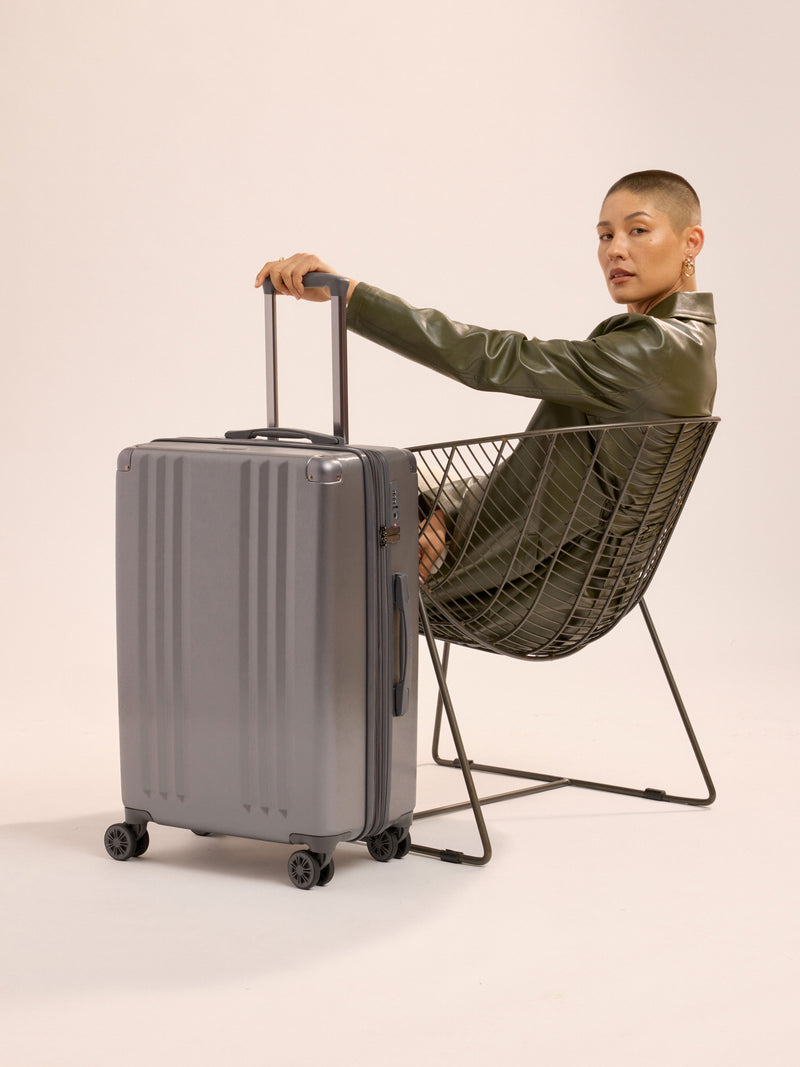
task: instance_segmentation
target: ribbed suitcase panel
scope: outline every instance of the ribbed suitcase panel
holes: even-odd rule
[[[294,513],[296,502],[287,462],[270,465],[248,461],[242,465],[240,484],[242,522],[240,542],[239,733],[242,803],[248,811],[256,805],[266,814],[275,809],[285,818],[291,805],[287,769],[294,761],[292,735],[286,720],[293,701],[292,682],[295,672],[293,648],[286,635],[295,631],[296,566],[295,539],[289,537],[286,523],[270,531],[270,515]]]
[[[139,749],[143,792],[150,798],[155,792],[165,799],[173,795],[183,801],[185,793],[184,674],[184,632],[183,562],[185,558],[184,501],[184,462],[181,456],[147,457],[142,466],[139,485],[138,571],[139,575],[138,632],[138,703],[149,712],[139,718]]]

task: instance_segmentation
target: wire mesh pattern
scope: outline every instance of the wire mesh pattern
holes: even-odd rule
[[[642,598],[666,546],[719,419],[710,417],[668,421],[585,426],[415,447],[419,473],[421,532],[423,538],[435,514],[444,519],[447,528],[445,556],[420,588],[436,638],[518,658],[551,658],[570,654],[609,631]]]

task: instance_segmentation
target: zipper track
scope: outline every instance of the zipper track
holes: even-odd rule
[[[376,580],[367,586],[373,590],[374,612],[371,620],[369,609],[367,621],[368,643],[367,655],[368,669],[374,671],[373,693],[375,698],[368,703],[367,713],[368,751],[368,764],[366,788],[367,803],[364,836],[370,836],[385,829],[389,816],[392,752],[393,693],[392,688],[392,643],[393,613],[391,584],[390,547],[380,545],[380,532],[387,520],[387,504],[389,489],[388,463],[380,452],[352,449],[364,458],[365,486],[369,485],[372,508],[366,506],[368,551],[376,561]],[[371,509],[375,525],[368,520]]]

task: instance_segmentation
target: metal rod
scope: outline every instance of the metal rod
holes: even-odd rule
[[[586,432],[586,426],[572,426],[521,432],[452,441],[437,442],[413,446],[409,449],[413,452],[422,452],[458,448],[486,443],[494,443],[538,438],[544,440],[553,435],[574,435],[577,431]],[[664,419],[645,423],[634,421],[619,423],[593,424],[591,428],[592,433],[610,430],[640,429],[643,425],[658,427],[672,427],[687,423],[702,423],[715,428],[721,420],[716,415],[706,417],[691,417],[687,419]]]
[[[473,772],[483,772],[508,777],[512,777],[549,783],[553,782],[572,781],[561,776],[495,766],[476,763],[472,760],[470,765]],[[455,768],[459,767],[458,760],[441,760],[439,765]]]
[[[410,850],[418,854],[436,856],[443,860],[477,866],[485,865],[490,861],[492,853],[491,844],[481,808],[479,799],[452,704],[441,662],[423,601],[420,599],[420,618],[445,709],[469,799],[469,805],[473,812],[483,851],[480,856],[472,856],[446,849],[439,849],[413,844]]]
[[[565,785],[646,799],[695,806],[705,806],[713,802],[713,798],[694,798],[671,794],[661,789],[617,786],[595,781],[564,777],[528,771],[514,770],[508,768],[483,764],[471,763],[472,773],[494,774],[503,777],[517,777],[546,783],[543,789],[551,787],[559,788]],[[518,795],[524,795],[525,791],[512,791],[505,794],[496,794],[499,799],[506,797],[510,799]],[[457,767],[457,761],[448,761],[447,766]]]
[[[712,804],[716,797],[716,791],[695,733],[654,625],[652,618],[643,598],[638,603],[677,707],[685,730],[689,740],[708,791],[707,798],[693,800],[685,799],[681,802],[702,805]]]
[[[514,798],[526,796],[567,786],[574,784],[568,779],[555,779],[554,781],[523,789],[510,791],[479,798],[480,805],[485,806]],[[471,801],[465,801],[458,803],[425,810],[414,814],[414,821],[442,814],[471,808]],[[477,769],[473,766],[473,770]]]
[[[346,312],[344,296],[332,295],[332,367],[333,389],[333,433],[347,441],[349,436],[348,378]]]
[[[441,765],[445,763],[439,755],[439,748],[441,732],[443,705],[443,701],[441,687],[437,691],[437,700],[433,735],[432,752],[432,756],[435,762]],[[450,642],[445,642],[443,646],[443,655],[441,661],[442,673],[445,680],[448,672],[451,650],[451,646]]]
[[[266,356],[266,397],[267,427],[278,427],[278,394],[277,371],[277,343],[275,306],[276,296],[274,292],[265,295],[265,334]]]

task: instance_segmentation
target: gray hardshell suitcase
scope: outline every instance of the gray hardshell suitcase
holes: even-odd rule
[[[418,592],[417,483],[414,456],[397,448],[347,445],[345,279],[309,274],[304,283],[331,286],[334,330],[334,436],[278,429],[273,292],[267,282],[268,429],[226,433],[225,439],[168,439],[123,450],[117,475],[117,593],[120,747],[125,821],[106,830],[105,847],[115,860],[142,855],[149,843],[148,822],[308,847],[290,855],[291,882],[302,888],[327,884],[333,876],[333,852],[338,842],[364,839],[376,860],[406,856],[415,797]]]

